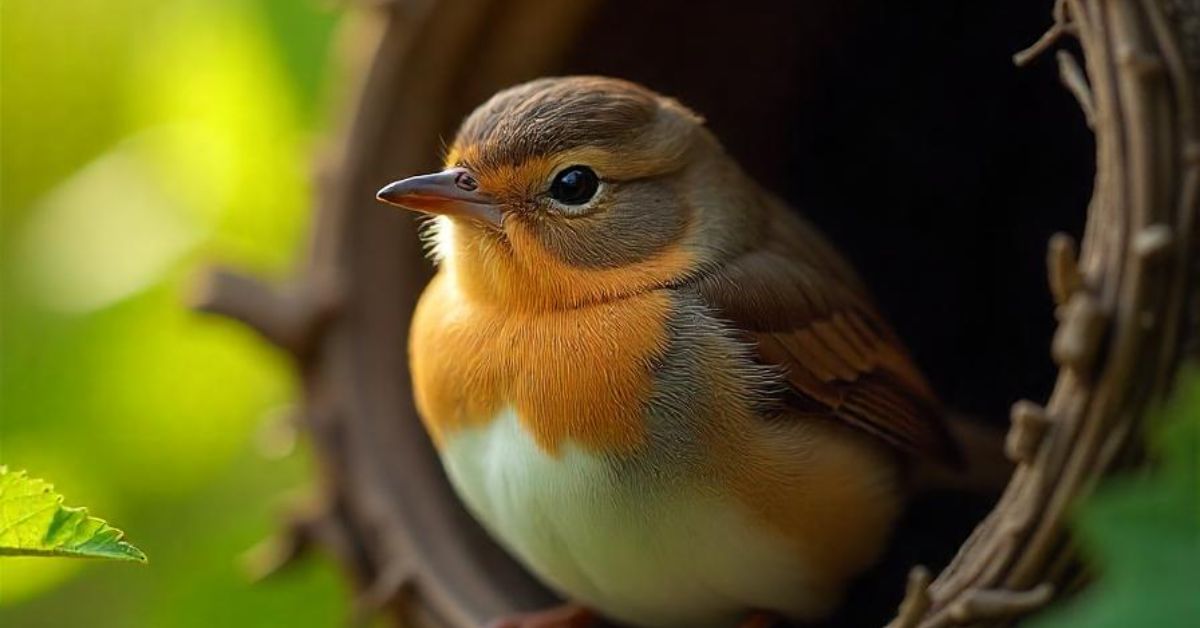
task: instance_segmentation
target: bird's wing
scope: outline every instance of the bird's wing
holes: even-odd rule
[[[784,368],[789,385],[789,405],[809,414],[829,415],[874,435],[908,453],[954,466],[959,463],[957,449],[943,422],[943,413],[933,392],[897,338],[877,314],[851,272],[815,234],[794,233],[802,242],[773,241],[749,252],[700,277],[695,284],[705,301],[756,345],[760,361]],[[798,255],[794,246],[802,246]]]

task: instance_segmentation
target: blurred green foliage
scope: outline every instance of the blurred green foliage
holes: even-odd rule
[[[265,583],[251,585],[238,569],[238,555],[274,530],[289,500],[301,499],[310,472],[303,451],[293,452],[283,417],[295,392],[284,358],[232,323],[190,313],[184,306],[200,267],[219,260],[271,277],[286,276],[302,247],[311,209],[309,171],[313,145],[327,118],[325,85],[331,81],[328,50],[338,14],[310,0],[3,0],[0,8],[0,463],[53,480],[59,490],[122,524],[153,561],[151,567],[22,558],[0,560],[0,626],[336,625],[345,614],[341,579],[326,561],[313,561]]]
[[[1141,626],[1160,628],[1193,628],[1200,625],[1200,370],[1192,369],[1182,375],[1176,392],[1154,428],[1160,464],[1149,473],[1109,480],[1080,508],[1075,521],[1082,547],[1097,575],[1097,581],[1077,599],[1061,605],[1032,623],[1040,628],[1122,628]]]

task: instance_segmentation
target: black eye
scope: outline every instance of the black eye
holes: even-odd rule
[[[550,187],[550,196],[557,201],[566,205],[583,205],[593,198],[599,186],[599,179],[593,170],[585,166],[576,165],[568,167],[557,174]]]

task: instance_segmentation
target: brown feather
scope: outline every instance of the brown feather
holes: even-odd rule
[[[955,466],[960,465],[959,453],[947,430],[939,402],[895,334],[884,323],[851,270],[812,228],[790,215],[783,206],[770,198],[763,204],[768,216],[758,245],[695,280],[702,297],[725,319],[746,333],[757,347],[760,361],[785,368],[791,405],[807,410],[799,414],[811,416],[814,402],[831,416],[875,436],[912,455]]]

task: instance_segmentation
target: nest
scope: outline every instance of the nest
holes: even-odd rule
[[[735,16],[701,2],[412,1],[367,3],[348,25],[345,50],[357,80],[344,133],[320,163],[317,219],[307,265],[291,285],[274,287],[234,273],[216,270],[199,306],[244,322],[294,357],[305,391],[302,417],[321,466],[320,504],[293,521],[270,560],[281,564],[316,544],[336,555],[358,586],[357,613],[388,612],[405,625],[466,628],[512,611],[547,605],[553,598],[487,537],[456,501],[413,410],[404,346],[410,315],[430,272],[410,217],[378,207],[371,193],[389,180],[434,168],[441,143],[471,108],[502,87],[540,75],[588,71],[624,75],[676,96],[700,110],[750,172],[803,208],[847,250],[950,403],[986,416],[1023,395],[1011,408],[1007,452],[1016,465],[1008,488],[939,573],[918,566],[881,602],[894,627],[1010,624],[1085,582],[1066,524],[1067,509],[1112,471],[1141,463],[1145,412],[1164,396],[1183,357],[1197,350],[1200,262],[1200,3],[1195,0],[1058,0],[1048,32],[1014,59],[1029,69],[998,66],[996,52],[1048,22],[1041,9],[947,7],[893,14],[867,3],[826,3],[828,7],[741,7]],[[1040,254],[1027,245],[1051,226],[1066,229],[1048,239],[1048,299]],[[1053,48],[1064,90],[1046,81]],[[962,162],[989,165],[992,174],[960,170]]]

